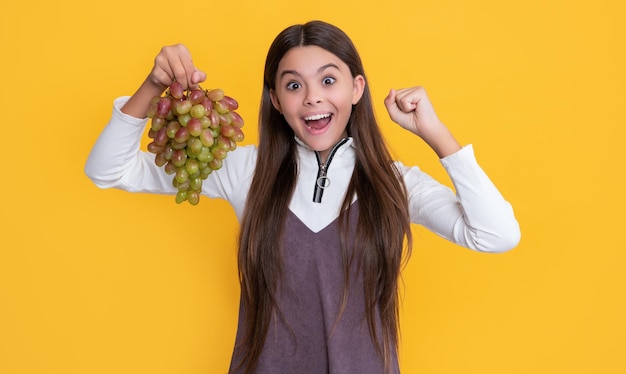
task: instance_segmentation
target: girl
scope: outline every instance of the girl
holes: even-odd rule
[[[450,241],[478,251],[500,252],[515,248],[520,238],[519,226],[508,203],[477,164],[471,146],[461,147],[437,116],[423,88],[419,87],[390,91],[384,103],[392,120],[425,141],[437,153],[455,186],[456,194],[418,169],[391,160],[374,115],[369,89],[360,57],[348,36],[336,27],[319,21],[288,27],[276,37],[267,54],[259,122],[259,145],[238,147],[203,184],[203,195],[230,201],[241,224],[238,258],[241,288],[239,324],[230,370],[237,373],[398,373],[398,280],[404,255],[408,256],[411,246],[411,223],[421,224]],[[136,192],[175,193],[170,177],[155,165],[152,155],[139,150],[149,102],[175,80],[194,88],[207,77],[193,65],[189,51],[182,45],[164,47],[157,56],[151,73],[133,96],[116,99],[112,117],[96,143],[86,164],[86,173],[100,188],[114,187]]]

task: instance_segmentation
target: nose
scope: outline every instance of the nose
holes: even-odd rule
[[[322,100],[318,90],[314,88],[310,87],[306,89],[306,94],[304,98],[304,104],[308,106],[318,104],[322,102]]]

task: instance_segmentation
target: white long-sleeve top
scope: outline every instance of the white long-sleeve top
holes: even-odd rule
[[[514,248],[520,240],[520,229],[512,208],[478,164],[472,146],[468,145],[457,152],[440,160],[451,179],[456,192],[435,180],[415,166],[410,167],[396,161],[408,191],[411,222],[421,225],[444,238],[467,248],[485,252],[502,252]],[[85,166],[86,175],[100,188],[117,188],[132,192],[174,194],[178,191],[172,186],[172,177],[155,164],[153,154],[140,150],[140,143],[148,119],[138,119],[122,113],[120,109],[129,97],[120,97],[114,101],[112,117],[97,140],[89,156]],[[337,149],[327,170],[327,176],[330,183],[324,190],[321,202],[313,202],[314,189],[317,183],[319,165],[315,152],[298,141],[298,179],[289,208],[312,232],[319,232],[337,218],[351,177],[355,159],[354,143],[350,139]],[[209,197],[225,199],[230,202],[238,218],[242,217],[246,199],[254,172],[257,154],[256,146],[239,146],[228,154],[221,169],[211,174],[203,183],[202,194]]]

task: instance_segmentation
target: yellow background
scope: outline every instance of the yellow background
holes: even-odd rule
[[[625,11],[622,0],[535,0],[512,2],[496,0],[327,1],[306,2],[282,1],[53,1],[5,1],[0,8],[0,120],[0,219],[0,374],[47,373],[223,373],[227,370],[235,334],[238,294],[234,242],[238,226],[231,208],[222,201],[201,200],[200,206],[176,205],[173,198],[97,189],[82,171],[90,148],[109,117],[114,97],[132,93],[149,71],[160,46],[181,41],[189,46],[199,67],[209,73],[209,86],[220,87],[240,102],[248,143],[256,142],[256,121],[265,53],[274,36],[287,25],[320,18],[344,28],[361,52],[384,132],[397,156],[407,163],[416,163],[444,183],[450,184],[432,150],[389,122],[381,102],[390,87],[425,85],[438,112],[462,143],[473,143],[480,163],[514,206],[524,234],[518,249],[502,255],[485,255],[458,248],[416,226],[416,247],[404,274],[401,364],[404,373],[441,374],[626,373],[626,272],[624,139],[626,90]]]

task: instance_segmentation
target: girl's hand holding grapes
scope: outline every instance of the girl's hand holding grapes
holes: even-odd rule
[[[163,47],[155,59],[154,66],[150,74],[149,79],[153,83],[161,88],[161,92],[173,82],[174,80],[181,83],[184,89],[191,88],[196,88],[198,83],[203,82],[206,78],[206,73],[196,69],[193,63],[189,50],[182,44]]]
[[[191,55],[187,47],[182,44],[163,47],[154,60],[154,65],[149,75],[137,91],[128,101],[122,109],[123,112],[132,116],[139,118],[144,118],[152,98],[161,95],[168,86],[174,81],[180,82],[184,89],[197,87],[199,83],[204,82],[206,78],[206,74],[195,67],[192,60]]]
[[[385,99],[385,105],[391,119],[407,130],[417,135],[421,138],[442,158],[458,151],[461,147],[446,127],[439,119],[428,97],[424,88],[418,87],[407,88],[398,90],[391,89],[389,94]]]

